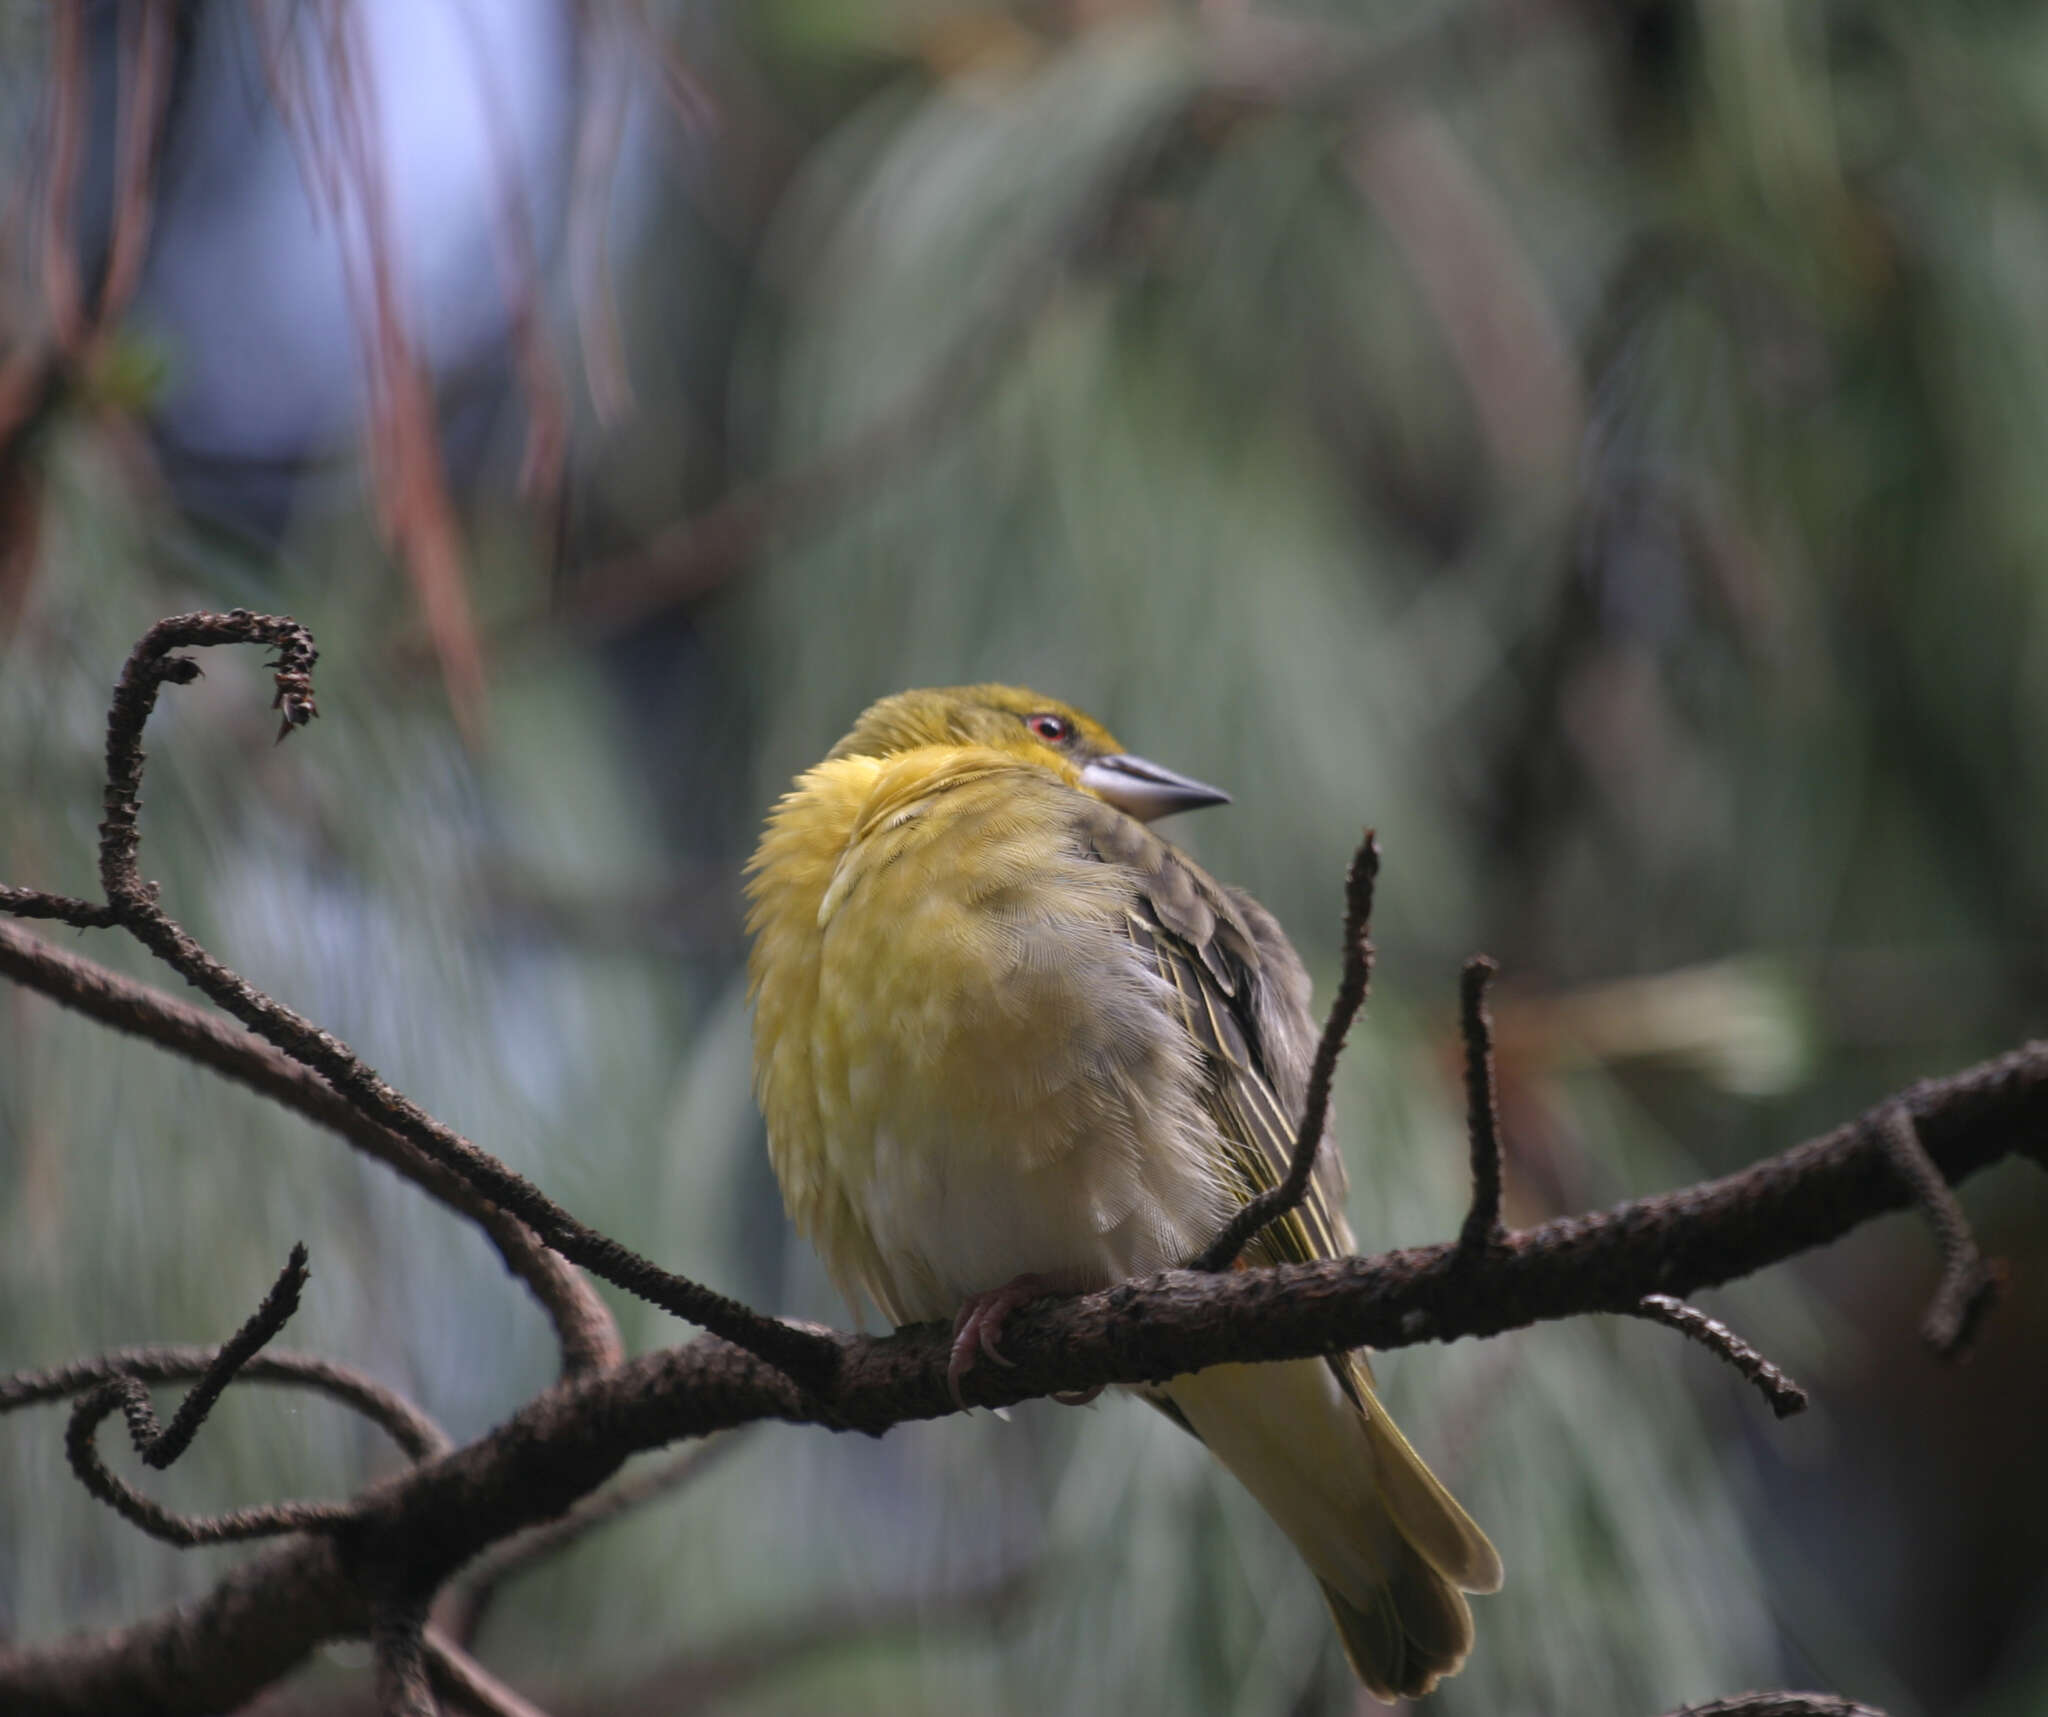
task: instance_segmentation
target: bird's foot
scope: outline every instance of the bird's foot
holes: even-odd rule
[[[1068,1291],[1065,1284],[1048,1276],[1028,1272],[997,1288],[969,1296],[955,1317],[947,1377],[949,1391],[957,1407],[966,1408],[961,1384],[982,1355],[1007,1368],[1014,1364],[999,1349],[998,1342],[1008,1315],[1021,1306]],[[1091,1399],[1098,1390],[1076,1395],[1074,1400]]]

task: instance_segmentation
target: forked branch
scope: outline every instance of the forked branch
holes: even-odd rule
[[[157,887],[142,880],[137,863],[143,760],[141,736],[162,685],[189,683],[199,672],[195,661],[171,653],[187,646],[257,642],[277,649],[275,705],[283,712],[280,737],[316,714],[310,676],[316,657],[310,634],[288,617],[258,615],[239,609],[226,614],[194,613],[160,621],[135,645],[117,685],[108,719],[106,815],[101,825],[100,870],[111,922],[128,931],[179,974],[283,1053],[315,1071],[365,1118],[398,1135],[530,1227],[558,1252],[614,1284],[751,1351],[808,1383],[821,1383],[830,1376],[840,1350],[834,1340],[774,1319],[658,1266],[577,1220],[528,1182],[390,1087],[344,1043],[266,995],[212,957],[156,904]],[[43,917],[57,898],[11,889],[0,895],[0,910]]]

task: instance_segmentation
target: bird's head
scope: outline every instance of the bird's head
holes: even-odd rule
[[[987,684],[907,691],[878,701],[865,711],[851,732],[832,749],[831,757],[881,757],[933,745],[971,745],[1005,752],[1051,772],[1145,822],[1171,813],[1229,801],[1229,794],[1126,752],[1103,725],[1072,706],[1021,687]]]

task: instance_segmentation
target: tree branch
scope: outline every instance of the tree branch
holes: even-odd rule
[[[285,1268],[254,1315],[204,1363],[197,1382],[167,1427],[160,1427],[143,1377],[102,1360],[102,1376],[76,1402],[66,1430],[66,1455],[74,1473],[89,1492],[151,1536],[185,1548],[338,1527],[351,1517],[348,1505],[286,1502],[196,1517],[171,1512],[111,1473],[97,1453],[97,1426],[115,1410],[124,1414],[136,1452],[147,1466],[164,1471],[181,1456],[223,1392],[294,1314],[308,1273],[304,1245],[295,1245]],[[16,1376],[0,1385],[15,1406],[39,1398],[33,1387],[40,1379]],[[446,1449],[446,1437],[429,1424],[433,1436],[419,1447],[422,1455]],[[403,1408],[404,1420],[425,1420],[407,1404]]]
[[[1473,1198],[1457,1244],[1462,1255],[1476,1260],[1507,1240],[1501,1213],[1502,1185],[1502,1154],[1491,1018],[1486,1006],[1486,990],[1499,967],[1483,954],[1467,960],[1461,976],[1461,1022],[1465,1053],[1465,1077]]]
[[[481,1717],[547,1717],[541,1709],[484,1669],[474,1658],[431,1625],[421,1635],[426,1669],[434,1690],[448,1706],[476,1713]]]
[[[1646,1295],[1636,1307],[1636,1315],[1675,1329],[1725,1360],[1758,1389],[1779,1419],[1801,1413],[1810,1403],[1806,1391],[1723,1323],[1683,1301],[1665,1294]]]
[[[378,1704],[381,1717],[442,1717],[429,1677],[424,1638],[424,1615],[420,1606],[393,1600],[378,1606],[373,1616],[371,1630]]]
[[[305,1363],[252,1353],[288,1316],[302,1262],[298,1257],[243,1336],[223,1350],[148,1350],[0,1380],[0,1409],[78,1394],[67,1445],[83,1477],[127,1514],[182,1541],[312,1527],[230,1572],[200,1601],[98,1637],[0,1655],[0,1703],[56,1712],[203,1711],[242,1703],[327,1638],[372,1637],[384,1709],[414,1717],[432,1709],[431,1678],[487,1711],[518,1710],[517,1695],[465,1676],[455,1648],[424,1633],[426,1599],[481,1552],[565,1514],[640,1451],[769,1418],[869,1433],[953,1411],[949,1330],[927,1325],[872,1340],[783,1324],[666,1272],[582,1225],[524,1180],[394,1092],[342,1044],[221,966],[159,909],[137,865],[143,731],[160,687],[197,676],[180,647],[238,641],[273,645],[283,734],[313,718],[311,638],[291,620],[237,612],[180,616],[151,628],[127,662],[109,714],[101,868],[106,907],[13,889],[0,891],[0,910],[124,928],[284,1054],[254,1047],[206,1016],[21,935],[0,935],[0,967],[73,1006],[189,1054],[326,1121],[432,1188],[444,1176],[522,1235],[516,1216],[564,1256],[714,1332],[690,1345],[599,1369],[585,1364],[489,1434],[457,1450],[403,1402],[394,1409],[422,1463],[368,1487],[346,1505],[297,1504],[194,1524],[167,1515],[108,1476],[92,1442],[97,1424],[123,1410],[140,1445],[171,1454],[228,1375],[312,1382]],[[980,1389],[990,1405],[1161,1380],[1206,1367],[1481,1336],[1595,1311],[1657,1317],[1704,1341],[1763,1385],[1793,1387],[1727,1330],[1672,1298],[1762,1269],[1916,1199],[1936,1215],[1960,1341],[1986,1297],[1964,1266],[1976,1257],[1947,1186],[2014,1151],[2039,1156],[2048,1116],[2048,1044],[2032,1044],[1957,1075],[1916,1085],[1849,1125],[1725,1178],[1512,1234],[1500,1225],[1499,1132],[1483,989],[1491,965],[1475,961],[1464,986],[1475,1200],[1459,1240],[1437,1246],[1267,1269],[1175,1271],[1067,1301],[1021,1308],[1005,1333],[1012,1364]],[[1244,1210],[1202,1262],[1227,1263],[1258,1228],[1304,1194],[1322,1142],[1333,1069],[1370,979],[1368,920],[1378,851],[1368,833],[1347,883],[1345,974],[1312,1067],[1297,1145],[1280,1185]],[[1859,1707],[1774,1693],[1698,1708],[1692,1717],[1838,1717]],[[169,1433],[157,1432],[144,1381],[208,1373]],[[375,1398],[376,1388],[330,1367],[322,1386],[352,1402]],[[583,1355],[616,1354],[616,1335],[588,1334]]]
[[[168,1509],[112,1474],[99,1455],[95,1440],[98,1425],[115,1410],[125,1413],[138,1445],[148,1444],[153,1418],[145,1386],[131,1377],[114,1377],[78,1400],[66,1428],[65,1448],[70,1467],[88,1492],[152,1537],[185,1549],[335,1528],[347,1522],[353,1510],[346,1504],[291,1501],[250,1507],[208,1516],[185,1516]]]
[[[1882,1114],[1878,1131],[1893,1166],[1923,1212],[1936,1237],[1943,1263],[1941,1280],[1921,1326],[1924,1340],[1945,1360],[1962,1359],[2003,1284],[1999,1266],[1984,1262],[1960,1205],[1941,1172],[1923,1148],[1912,1116],[1902,1107],[1893,1107]]]
[[[200,673],[195,661],[170,653],[181,648],[228,643],[261,643],[277,649],[275,706],[283,712],[280,738],[315,715],[310,675],[316,656],[309,632],[288,617],[257,615],[239,608],[226,614],[196,613],[171,617],[152,626],[133,649],[117,684],[108,716],[107,769],[100,853],[101,881],[116,922],[210,998],[294,1060],[312,1069],[368,1119],[400,1136],[528,1225],[559,1253],[633,1294],[754,1352],[804,1381],[824,1382],[839,1357],[836,1341],[761,1313],[651,1262],[577,1220],[534,1186],[391,1088],[340,1040],[269,997],[211,956],[156,905],[157,887],[142,880],[137,866],[143,730],[162,684],[187,684]]]
[[[553,1323],[566,1375],[604,1369],[623,1356],[623,1346],[610,1311],[573,1264],[541,1243],[535,1233],[402,1137],[374,1123],[333,1090],[320,1076],[229,1021],[0,922],[0,974],[120,1032],[142,1038],[272,1099],[339,1136],[478,1225],[514,1275],[524,1282]],[[11,900],[30,892],[0,889],[0,908],[13,909]]]
[[[1177,1271],[1087,1296],[1019,1308],[1005,1330],[1013,1367],[983,1382],[990,1405],[1116,1382],[1148,1383],[1200,1367],[1486,1335],[1589,1312],[1631,1312],[1647,1293],[1689,1294],[1812,1249],[1910,1201],[1876,1130],[1893,1102],[1907,1109],[1942,1176],[1953,1183],[2033,1144],[2048,1124],[2048,1044],[2033,1044],[1955,1075],[1919,1083],[1859,1119],[1723,1179],[1518,1231],[1474,1265],[1451,1243],[1359,1258],[1220,1273]],[[368,1603],[350,1571],[402,1564],[411,1579],[431,1588],[492,1542],[560,1513],[638,1451],[766,1417],[876,1433],[898,1423],[950,1414],[948,1329],[927,1324],[884,1338],[846,1338],[831,1391],[810,1394],[760,1358],[710,1337],[553,1388],[492,1433],[427,1465],[386,1479],[357,1498],[346,1563],[328,1539],[298,1539],[265,1550],[201,1599],[109,1635],[0,1655],[0,1696],[55,1713],[196,1712],[245,1701],[321,1641],[368,1628]]]
[[[137,1452],[147,1466],[164,1471],[182,1456],[218,1399],[239,1371],[282,1330],[296,1310],[309,1273],[304,1243],[295,1243],[282,1273],[250,1319],[224,1345],[177,1410],[169,1426],[158,1432],[145,1387],[139,1398],[141,1417],[130,1415],[130,1427]]]
[[[414,1462],[442,1456],[453,1446],[441,1428],[410,1402],[352,1369],[313,1356],[266,1352],[246,1361],[237,1374],[237,1381],[291,1385],[316,1390],[373,1420]],[[23,1407],[72,1398],[115,1377],[128,1377],[142,1383],[174,1382],[201,1376],[218,1361],[219,1348],[167,1345],[117,1350],[94,1358],[47,1369],[18,1372],[0,1377],[0,1416]]]

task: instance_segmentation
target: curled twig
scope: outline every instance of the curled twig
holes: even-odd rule
[[[1942,1256],[1942,1277],[1920,1327],[1924,1339],[1943,1358],[1951,1361],[1963,1358],[2002,1286],[2002,1272],[1996,1264],[1984,1261],[1954,1192],[1923,1146],[1911,1114],[1896,1104],[1882,1115],[1877,1132],[1889,1159],[1933,1228]]]
[[[135,1450],[145,1464],[162,1471],[180,1457],[227,1385],[294,1314],[307,1275],[305,1247],[296,1244],[284,1269],[254,1315],[213,1356],[167,1428],[159,1426],[146,1384],[136,1375],[117,1371],[92,1387],[75,1405],[66,1432],[67,1459],[86,1490],[151,1535],[186,1548],[338,1526],[354,1512],[347,1505],[297,1502],[265,1505],[204,1517],[181,1516],[165,1508],[113,1475],[98,1454],[95,1436],[99,1424],[117,1409],[124,1415]]]
[[[1461,978],[1461,1022],[1465,1053],[1465,1078],[1473,1196],[1458,1242],[1461,1255],[1475,1259],[1503,1242],[1507,1234],[1501,1218],[1502,1158],[1491,1018],[1486,1006],[1486,988],[1499,967],[1483,954],[1467,960]]]
[[[452,1444],[440,1427],[404,1398],[345,1366],[303,1354],[261,1353],[248,1360],[236,1375],[239,1382],[289,1385],[314,1389],[366,1416],[388,1434],[415,1463],[447,1453]],[[0,1375],[0,1415],[29,1406],[71,1398],[116,1378],[126,1377],[140,1384],[173,1382],[199,1377],[217,1362],[219,1348],[168,1345],[120,1350],[62,1366]]]
[[[243,608],[223,614],[197,612],[167,618],[150,627],[130,653],[115,688],[108,714],[103,820],[100,826],[100,875],[107,903],[126,923],[128,913],[154,907],[155,889],[139,877],[140,834],[137,826],[145,757],[140,741],[163,684],[188,684],[201,675],[197,662],[171,653],[181,648],[256,642],[276,649],[277,707],[287,729],[312,720],[311,672],[318,658],[310,632],[289,617],[257,615]]]
[[[214,959],[156,904],[156,888],[141,879],[137,864],[144,727],[164,683],[187,683],[199,673],[196,663],[171,651],[198,645],[262,642],[278,650],[279,698],[287,724],[302,724],[313,716],[310,675],[316,655],[310,634],[290,617],[257,615],[241,608],[227,614],[193,613],[160,621],[135,645],[118,682],[108,716],[107,778],[100,858],[102,881],[117,923],[218,1004],[300,1064],[312,1069],[364,1116],[401,1137],[534,1229],[554,1250],[615,1284],[758,1355],[807,1384],[823,1383],[838,1362],[839,1342],[768,1316],[655,1264],[580,1222],[523,1178],[399,1094],[342,1043]]]
[[[1779,1419],[1802,1412],[1811,1403],[1806,1390],[1723,1323],[1698,1308],[1672,1296],[1655,1294],[1643,1297],[1634,1314],[1675,1329],[1724,1359],[1759,1390]]]
[[[221,1348],[217,1356],[177,1410],[169,1426],[157,1432],[146,1389],[137,1388],[144,1418],[139,1426],[131,1414],[130,1426],[138,1456],[150,1467],[164,1471],[180,1457],[215,1404],[242,1366],[279,1333],[295,1312],[309,1274],[305,1244],[295,1243],[282,1272],[252,1317]]]
[[[66,1454],[73,1471],[88,1491],[152,1537],[186,1548],[339,1527],[354,1515],[348,1504],[293,1502],[259,1505],[211,1516],[184,1516],[165,1508],[114,1475],[99,1456],[94,1436],[101,1421],[117,1410],[124,1412],[139,1443],[152,1417],[145,1386],[133,1377],[115,1377],[93,1389],[76,1403],[66,1430]]]
[[[1368,995],[1374,952],[1368,933],[1380,855],[1374,831],[1367,830],[1347,872],[1342,976],[1313,1059],[1294,1150],[1285,1178],[1241,1207],[1190,1268],[1211,1271],[1229,1269],[1247,1244],[1264,1228],[1299,1205],[1307,1193],[1326,1129],[1331,1087],[1348,1032]]]

